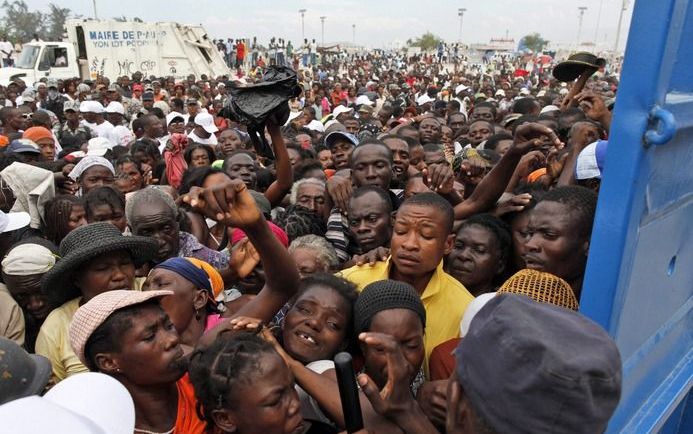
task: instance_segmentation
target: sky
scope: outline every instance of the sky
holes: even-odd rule
[[[212,38],[243,37],[257,36],[260,42],[266,42],[273,36],[291,40],[295,43],[301,39],[301,21],[299,9],[305,9],[305,36],[321,42],[321,16],[326,16],[324,42],[351,42],[355,25],[355,44],[371,48],[391,46],[430,31],[448,41],[457,41],[460,34],[459,8],[465,8],[461,38],[464,43],[484,43],[493,38],[505,37],[506,33],[517,41],[527,33],[539,32],[543,38],[566,47],[575,46],[578,36],[578,7],[587,6],[584,16],[580,42],[596,41],[602,47],[611,49],[615,41],[619,12],[624,0],[487,0],[483,1],[413,0],[384,1],[370,0],[247,0],[243,1],[181,0],[94,0],[99,19],[107,19],[118,16],[139,17],[147,22],[168,21],[203,25]],[[85,17],[94,17],[93,0],[51,0],[55,3]],[[629,5],[624,15],[619,48],[624,48],[632,12],[633,0],[626,0]],[[30,9],[47,11],[50,0],[25,0]]]

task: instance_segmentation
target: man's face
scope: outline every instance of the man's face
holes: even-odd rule
[[[348,221],[349,229],[352,235],[357,242],[362,253],[368,252],[378,247],[384,246],[388,246],[392,235],[392,218],[388,210],[388,206],[382,198],[377,194],[372,191],[356,198],[352,198],[349,202],[348,211]]]
[[[468,134],[468,138],[473,148],[477,146],[484,141],[494,133],[492,127],[489,123],[482,121],[477,121],[470,125]]]
[[[53,138],[48,137],[46,138],[42,138],[35,142],[39,147],[41,153],[40,156],[40,160],[45,161],[53,161],[55,156],[55,143]]]
[[[27,108],[26,110],[21,107],[12,111],[10,116],[8,120],[8,124],[15,130],[23,130],[27,129],[30,124],[31,115],[29,110]]]
[[[397,270],[401,275],[411,278],[418,278],[434,271],[444,256],[448,255],[451,251],[454,238],[448,231],[448,223],[441,211],[420,205],[413,205],[404,204],[398,211],[395,219],[391,244],[392,261]]]
[[[313,211],[318,215],[324,218],[329,214],[329,210],[326,205],[326,187],[323,185],[319,185],[316,183],[311,182],[301,184],[297,190],[296,199],[296,204],[304,207]]]
[[[409,149],[408,145],[404,140],[397,138],[384,139],[384,143],[389,147],[392,152],[393,158],[393,176],[395,181],[400,182],[406,181],[410,160]]]
[[[153,108],[154,102],[152,99],[147,99],[142,101],[142,104],[145,109],[150,110]]]
[[[351,161],[352,176],[355,185],[359,187],[367,185],[377,186],[387,191],[393,175],[391,158],[386,148],[380,145],[365,144],[353,151]]]
[[[475,107],[470,118],[474,121],[477,120],[484,120],[488,122],[494,122],[494,116],[491,108],[483,106],[481,107]]]
[[[339,139],[330,147],[330,150],[334,160],[335,169],[338,170],[344,169],[349,167],[349,159],[354,149],[354,145],[350,141]]]
[[[162,200],[156,199],[137,208],[134,213],[133,220],[130,224],[133,235],[151,237],[158,243],[158,252],[156,258],[156,262],[162,262],[167,259],[178,255],[179,247],[179,226],[170,207]]]
[[[425,151],[425,160],[427,167],[435,164],[446,164],[446,160],[444,152],[441,148],[434,151]]]
[[[576,226],[576,218],[572,216],[570,208],[562,203],[547,201],[542,201],[530,212],[528,225],[526,230],[527,236],[524,246],[524,253],[523,258],[527,268],[550,273],[571,282],[583,275],[587,257],[587,251],[590,241],[579,235]]]
[[[429,118],[424,120],[420,123],[419,130],[419,134],[420,140],[422,144],[431,143],[436,143],[440,141],[441,132],[439,123],[435,119]]]
[[[225,166],[225,173],[232,179],[241,179],[249,189],[253,189],[256,187],[257,177],[257,166],[255,161],[247,154],[240,153],[235,155],[227,160]]]
[[[351,118],[349,119],[348,119],[343,123],[345,128],[348,133],[353,134],[357,134],[360,126],[358,120]]]
[[[145,136],[152,138],[158,138],[164,136],[164,127],[160,119],[155,116],[148,116],[147,123],[145,129]]]

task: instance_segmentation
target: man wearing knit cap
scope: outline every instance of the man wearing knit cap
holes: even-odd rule
[[[54,161],[56,153],[55,140],[51,131],[46,128],[38,126],[28,128],[23,134],[22,138],[32,140],[39,147],[40,153],[40,161]]]

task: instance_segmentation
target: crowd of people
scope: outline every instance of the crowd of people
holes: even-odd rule
[[[551,66],[538,62],[527,70],[528,59],[505,59],[448,70],[432,56],[411,58],[387,52],[313,60],[293,51],[281,40],[270,42],[289,56],[271,63],[294,65],[302,94],[288,102],[291,115],[283,126],[270,117],[264,131],[273,155],[257,152],[244,125],[226,115],[230,88],[260,81],[262,66],[239,63],[255,44],[224,49],[235,69],[226,76],[148,77],[140,73],[122,77],[24,82],[19,78],[0,90],[0,249],[2,286],[0,300],[0,424],[14,432],[125,433],[339,433],[347,427],[333,360],[337,353],[349,352],[354,361],[365,433],[412,433],[603,432],[621,396],[621,362],[617,346],[604,330],[578,312],[618,77],[598,70],[579,94],[551,76]]]

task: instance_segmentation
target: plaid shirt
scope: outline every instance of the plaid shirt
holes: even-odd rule
[[[227,251],[220,252],[209,248],[203,245],[191,234],[186,232],[180,231],[179,236],[179,248],[178,257],[192,257],[206,262],[210,264],[215,268],[219,270],[227,267],[230,259],[230,253]]]

